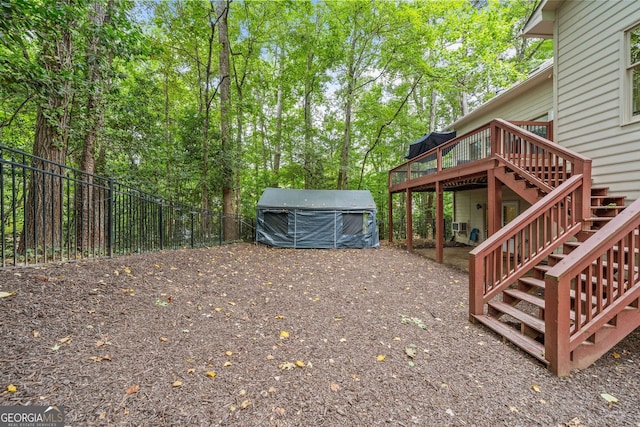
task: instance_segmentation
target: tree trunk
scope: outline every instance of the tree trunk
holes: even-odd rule
[[[34,171],[31,173],[27,198],[27,209],[25,225],[20,243],[19,251],[27,255],[27,250],[32,249],[38,254],[49,252],[62,246],[63,196],[63,181],[61,177],[65,172],[63,167],[66,163],[68,141],[69,111],[72,90],[71,79],[65,76],[58,81],[56,89],[43,94],[37,108],[33,155],[45,160],[34,160]],[[66,22],[61,29],[53,29],[51,37],[44,37],[41,55],[44,67],[53,77],[72,73],[72,43],[70,30],[70,22]],[[67,6],[66,2],[61,6]]]
[[[305,189],[313,188],[318,179],[316,176],[317,170],[317,160],[315,157],[315,150],[313,146],[312,135],[313,127],[311,113],[311,97],[313,89],[313,82],[314,78],[312,69],[314,58],[313,52],[309,52],[307,56],[305,77],[304,102],[304,169],[303,167]]]
[[[282,99],[283,96],[282,81],[281,77],[278,81],[277,99],[276,110],[276,129],[274,141],[273,170],[273,176],[272,187],[278,188],[279,184],[279,173],[281,160],[282,134],[282,114],[283,110]]]
[[[79,186],[76,196],[76,210],[78,217],[76,235],[79,250],[87,252],[103,246],[105,242],[105,230],[106,210],[104,206],[104,193],[98,188],[94,188],[94,178],[96,162],[95,153],[99,146],[99,136],[102,134],[104,127],[103,85],[105,85],[102,67],[105,60],[110,63],[109,55],[104,52],[98,29],[109,23],[110,19],[109,13],[113,5],[110,0],[106,8],[99,2],[93,2],[89,11],[89,22],[95,29],[92,36],[88,41],[86,57],[87,61],[88,85],[86,112],[87,128],[84,139],[80,169],[85,172],[79,179]]]
[[[351,124],[353,100],[356,82],[356,67],[355,60],[356,38],[353,33],[348,60],[347,87],[345,103],[345,117],[343,141],[340,158],[340,163],[337,184],[337,190],[343,190],[348,188],[349,154],[350,148]]]
[[[223,189],[222,187],[224,224],[223,229],[223,240],[230,241],[238,239],[238,228],[236,224],[236,214],[237,210],[236,201],[236,170],[237,154],[234,149],[230,128],[231,118],[231,98],[230,61],[227,19],[229,4],[228,0],[219,0],[217,9],[218,39],[220,44],[219,57],[220,85],[220,131],[223,160],[222,170]]]

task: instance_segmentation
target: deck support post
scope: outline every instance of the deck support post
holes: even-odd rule
[[[500,180],[495,177],[495,170],[491,168],[488,172],[488,233],[487,237],[491,236],[502,227],[502,184]]]
[[[436,245],[436,262],[443,263],[444,234],[444,220],[443,193],[443,186],[441,181],[436,181],[436,231],[435,235]]]
[[[388,197],[388,240],[390,243],[393,242],[393,193],[389,192]]]
[[[409,252],[413,252],[413,241],[412,236],[413,238],[412,221],[412,192],[410,188],[406,190],[406,245]]]

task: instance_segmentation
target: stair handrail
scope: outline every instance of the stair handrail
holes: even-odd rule
[[[545,317],[554,321],[546,322],[545,345],[545,354],[552,370],[559,375],[568,375],[571,368],[570,353],[603,326],[640,295],[640,278],[638,272],[640,261],[636,256],[640,245],[640,198],[626,208],[552,268],[545,275]],[[590,308],[583,308],[581,304],[571,304],[571,294],[573,290],[575,301],[583,300]],[[573,323],[570,315],[572,307],[575,313]],[[586,280],[582,280],[583,274]]]
[[[469,319],[474,322],[474,316],[483,314],[484,305],[496,295],[520,278],[561,244],[577,234],[581,230],[583,216],[578,201],[582,199],[584,176],[580,174],[571,177],[471,251],[469,257]]]
[[[591,159],[564,147],[525,129],[512,122],[497,118],[492,121],[492,152],[498,157],[520,168],[519,172],[527,173],[553,189],[572,174],[583,174],[590,183]]]

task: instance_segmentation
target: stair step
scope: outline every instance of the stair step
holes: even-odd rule
[[[540,308],[544,310],[545,308],[545,300],[540,297],[518,289],[505,289],[503,293],[520,300],[525,301]]]
[[[580,246],[583,242],[565,242],[564,245],[572,250]],[[619,246],[613,246],[613,250],[616,254],[619,250]],[[627,247],[623,247],[624,253],[629,253],[629,248]],[[640,248],[634,248],[634,253],[638,254],[639,252],[640,254]]]
[[[553,266],[541,264],[534,266],[534,269],[540,271],[544,274],[545,273],[553,268]]]
[[[544,363],[548,365],[549,362],[544,358],[544,345],[527,336],[523,335],[516,330],[495,318],[487,315],[474,315],[473,317],[488,328],[492,330]]]
[[[500,301],[493,301],[488,303],[488,306],[502,313],[510,315],[524,324],[541,333],[544,334],[545,328],[544,320],[538,318],[524,312],[520,310],[515,307]]]
[[[543,289],[545,288],[545,284],[544,280],[539,279],[532,277],[523,277],[519,279],[519,281],[531,286],[537,287],[538,288]]]

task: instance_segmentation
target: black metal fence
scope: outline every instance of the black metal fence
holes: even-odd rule
[[[254,241],[256,221],[238,215],[233,217],[207,211],[164,199],[120,183],[112,179],[95,175],[0,145],[0,268],[90,258],[154,251],[165,249],[190,248],[217,245],[233,241]]]

